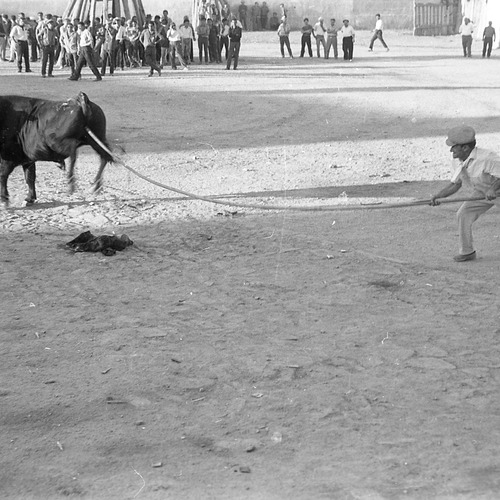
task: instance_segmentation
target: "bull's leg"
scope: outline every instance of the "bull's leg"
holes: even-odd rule
[[[25,199],[28,205],[33,204],[37,198],[35,185],[36,179],[36,169],[35,162],[30,162],[30,163],[23,165],[24,174],[25,180],[28,186],[28,193]]]
[[[69,157],[69,167],[67,171],[68,185],[68,190],[69,194],[74,194],[75,190],[75,181],[74,170],[76,159],[76,147],[71,153]]]
[[[9,205],[9,195],[7,185],[8,178],[14,169],[16,165],[15,165],[10,162],[2,161],[0,159],[0,198],[3,207],[7,208]]]
[[[94,191],[95,193],[99,193],[101,191],[102,187],[102,175],[105,167],[107,163],[107,160],[101,157],[101,159],[99,169],[96,176],[94,180]]]

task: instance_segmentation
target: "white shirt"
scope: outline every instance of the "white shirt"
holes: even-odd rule
[[[474,27],[471,21],[467,25],[464,23],[460,26],[459,31],[462,35],[463,36],[468,36],[472,35]]]
[[[89,30],[88,29],[84,29],[80,34],[80,47],[84,47],[88,46],[93,47],[93,38]]]
[[[500,179],[500,156],[494,152],[489,150],[479,148],[475,148],[464,162],[460,162],[451,179],[451,183],[458,183],[461,181],[463,185],[485,194],[486,192],[497,179]]]
[[[326,32],[326,29],[322,26],[320,22],[317,22],[314,26],[313,30],[317,37],[318,36],[324,36]]]
[[[124,26],[120,25],[117,29],[116,39],[117,41],[121,41],[125,39],[126,37],[126,29]]]
[[[344,24],[340,30],[340,31],[342,38],[349,37],[353,37],[354,39],[354,30],[352,26],[350,25],[347,26],[347,28]]]
[[[379,19],[376,21],[375,30],[379,30],[382,31],[383,29],[383,23],[381,19]]]
[[[183,23],[178,29],[181,38],[185,39],[189,39],[189,38],[193,39],[193,29],[188,24],[187,28]]]
[[[167,32],[167,36],[169,41],[174,42],[181,41],[181,37],[180,33],[176,29],[170,28],[169,29]]]
[[[12,29],[10,35],[11,38],[15,41],[27,41],[28,39],[28,30],[21,26],[16,24]]]

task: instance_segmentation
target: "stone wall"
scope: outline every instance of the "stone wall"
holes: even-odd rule
[[[329,0],[316,0],[312,3],[305,0],[300,0],[293,2],[287,2],[291,16],[292,26],[297,27],[302,24],[296,25],[306,16],[312,21],[316,22],[318,17],[321,16],[326,20],[334,17],[340,25],[343,18],[348,18],[353,26],[357,29],[373,29],[375,22],[375,14],[380,13],[386,29],[406,29],[411,30],[413,27],[413,0],[336,0],[334,3]]]
[[[379,13],[384,23],[384,29],[413,29],[413,0],[355,0],[353,16],[355,19],[355,26],[361,29],[373,29],[375,22],[375,14]]]

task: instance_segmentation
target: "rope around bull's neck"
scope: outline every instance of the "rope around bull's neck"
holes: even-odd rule
[[[210,197],[198,195],[169,186],[154,180],[142,174],[128,165],[122,160],[114,155],[91,130],[87,126],[86,130],[89,134],[113,159],[115,163],[119,164],[143,180],[164,189],[183,195],[190,199],[198,200],[216,204],[234,207],[267,210],[274,210],[281,211],[285,210],[296,211],[342,211],[365,210],[405,208],[417,206],[428,205],[431,203],[431,199],[425,199],[402,203],[380,204],[342,205],[306,206],[274,205],[266,205],[238,203],[227,201],[217,200]],[[462,198],[440,199],[438,203],[452,203],[482,200],[485,198],[474,197],[472,198]]]

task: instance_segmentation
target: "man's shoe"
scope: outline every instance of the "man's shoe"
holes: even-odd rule
[[[73,77],[69,77],[68,80],[73,81],[78,81],[78,78],[71,76]]]
[[[97,77],[92,81],[99,82],[103,80],[102,77]]]
[[[372,52],[372,49],[370,48],[367,50],[370,52]]]
[[[468,254],[460,254],[453,257],[453,260],[456,262],[460,262],[471,261],[476,259],[476,252],[474,251]]]
[[[32,70],[28,69],[24,72],[29,73],[34,72]]]

